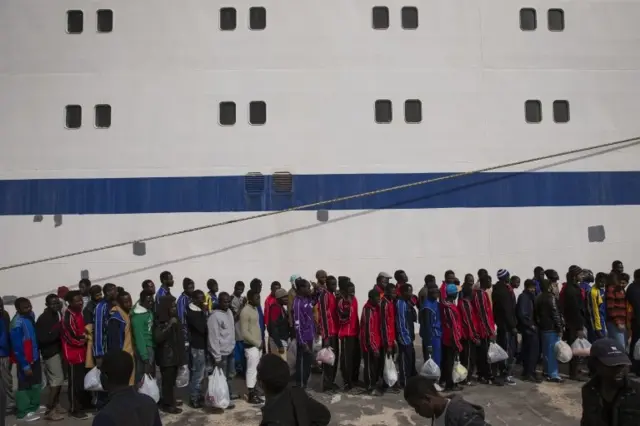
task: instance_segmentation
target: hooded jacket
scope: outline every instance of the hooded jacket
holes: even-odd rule
[[[235,324],[232,309],[223,310],[219,308],[215,308],[207,320],[208,338],[208,347],[209,351],[218,363],[223,356],[227,356],[233,353],[236,341],[235,338]]]
[[[485,415],[482,407],[471,403],[465,400],[459,395],[450,396],[450,399],[445,416],[445,426],[490,426],[490,424],[485,421]]]
[[[619,391],[612,405],[612,409],[610,413],[606,413],[602,401],[602,395],[600,392],[600,381],[598,377],[594,377],[582,387],[582,418],[580,424],[582,426],[635,426],[638,424],[640,400],[640,386],[637,382],[632,381],[627,378],[624,385]],[[611,416],[610,421],[605,423],[601,420],[606,416]]]
[[[186,312],[186,320],[188,332],[189,344],[191,348],[205,350],[207,347],[208,334],[207,329],[207,315],[201,308],[190,302]]]
[[[331,412],[321,403],[308,396],[304,390],[298,387],[288,386],[279,394],[268,398],[262,408],[262,420],[259,426],[327,426],[331,420]]]
[[[153,332],[153,314],[154,313],[137,303],[134,308],[131,315],[131,320],[136,352],[140,358],[145,362],[149,360],[149,353],[154,349]]]

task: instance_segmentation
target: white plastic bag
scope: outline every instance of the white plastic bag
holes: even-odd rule
[[[640,361],[640,339],[635,345],[633,349],[633,359],[636,361]]]
[[[185,387],[189,384],[189,377],[190,373],[189,370],[188,365],[184,365],[179,368],[176,380],[176,387],[180,388]]]
[[[216,367],[213,372],[208,378],[208,385],[206,395],[206,401],[208,405],[214,408],[227,409],[230,404],[230,394],[227,380],[221,368]]]
[[[317,355],[316,360],[318,363],[331,365],[332,367],[335,363],[335,355],[332,348],[328,347],[329,348],[324,348],[319,351]]]
[[[488,353],[488,360],[490,364],[492,364],[507,360],[509,357],[506,351],[500,346],[497,343],[491,342],[489,346]]]
[[[289,366],[289,369],[290,375],[294,375],[296,366],[297,348],[297,343],[295,339],[289,343],[289,345],[287,351],[287,362]]]
[[[398,373],[393,358],[389,355],[387,355],[385,361],[383,373],[383,378],[385,382],[389,387],[393,387],[396,383],[398,379]]]
[[[583,338],[577,338],[571,346],[573,356],[580,357],[586,357],[590,355],[591,345],[587,339]]]
[[[420,372],[420,375],[436,381],[440,379],[441,375],[441,371],[439,367],[435,361],[430,357],[423,365]]]
[[[160,391],[158,386],[156,380],[152,378],[149,374],[145,374],[142,380],[141,386],[138,390],[139,393],[144,394],[150,397],[157,403],[160,398]]]
[[[100,378],[101,372],[97,367],[92,368],[85,376],[84,381],[84,386],[85,390],[90,391],[104,391]]]
[[[460,383],[466,380],[466,379],[468,375],[468,370],[461,364],[459,360],[455,360],[452,374],[452,378],[454,383]]]
[[[560,340],[554,346],[554,352],[557,359],[560,363],[567,363],[572,360],[573,355],[571,347],[564,341]]]

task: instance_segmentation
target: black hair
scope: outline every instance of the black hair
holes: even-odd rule
[[[281,283],[278,281],[273,281],[270,287],[273,292],[274,288],[281,288]]]
[[[156,309],[156,314],[158,322],[163,323],[168,322],[171,317],[170,311],[172,306],[176,299],[171,295],[167,295],[159,297],[158,305]]]
[[[539,266],[536,266],[534,269],[534,274],[537,274],[541,272],[541,271],[543,272],[545,271],[543,267]]]
[[[392,292],[396,289],[396,285],[393,283],[388,283],[385,288],[386,291]]]
[[[425,285],[429,283],[430,282],[435,282],[436,279],[434,275],[430,274],[429,274],[424,277],[424,281]]]
[[[108,351],[103,358],[102,364],[100,371],[107,376],[108,381],[108,385],[120,387],[128,386],[131,375],[133,371],[133,357],[128,353],[122,350],[115,350],[113,351]]]
[[[288,363],[280,357],[274,354],[267,354],[262,357],[257,368],[257,376],[262,384],[263,389],[267,392],[273,394],[277,394],[283,391],[288,385],[290,378]]]
[[[82,297],[82,293],[78,290],[71,290],[65,295],[64,300],[69,303],[76,297],[78,296]]]
[[[260,295],[258,294],[260,293],[253,289],[250,289],[247,293],[247,300],[251,300],[255,295]]]
[[[408,283],[405,283],[400,286],[400,291],[401,293],[405,293],[410,288],[412,288],[412,285]]]
[[[329,275],[327,278],[327,282],[332,281],[337,281],[336,277],[332,275]]]
[[[188,277],[185,277],[183,280],[183,289],[186,290],[188,286],[193,285],[195,286],[195,284],[193,280]]]
[[[111,283],[107,283],[103,285],[102,290],[103,294],[105,294],[109,291],[114,288],[116,288],[115,284]]]
[[[120,286],[119,285],[116,289],[117,295],[117,297],[120,297],[120,295],[126,292],[124,288]]]
[[[91,282],[88,278],[84,278],[79,281],[78,285],[85,285],[87,287],[91,287]]]
[[[222,292],[218,294],[218,299],[222,298],[223,297],[230,297],[229,293],[225,292]]]
[[[402,274],[405,274],[405,271],[403,270],[396,270],[394,273],[394,279],[397,281],[399,281]]]
[[[262,281],[260,279],[256,278],[255,278],[251,280],[250,285],[249,284],[250,289],[257,289],[259,285],[260,286],[262,285]]]
[[[163,282],[167,279],[168,279],[171,274],[169,271],[163,271],[160,275],[159,277],[161,282]]]
[[[549,288],[551,287],[551,283],[549,280],[545,279],[540,283],[541,292],[548,292]]]
[[[192,294],[192,298],[194,299],[200,296],[203,296],[204,298],[204,292],[202,290],[196,289]]]
[[[616,260],[612,262],[612,269],[616,269],[618,265],[622,265],[622,262],[620,260]]]
[[[530,288],[534,288],[536,287],[536,283],[531,279],[526,279],[524,283],[524,288],[526,289]]]
[[[350,278],[346,276],[339,276],[338,279],[338,286],[341,291],[347,290],[345,289],[350,281]]]
[[[512,282],[516,280],[521,281],[520,277],[515,275],[514,275],[510,277],[510,282]]]
[[[629,282],[630,281],[630,277],[629,274],[625,273],[621,273],[619,279],[620,277],[620,281],[621,280]]]
[[[48,306],[51,302],[53,299],[60,298],[57,295],[52,293],[52,294],[47,295],[45,299],[45,304]]]
[[[150,285],[151,284],[153,284],[153,281],[149,279],[147,279],[143,281],[141,286],[143,289],[147,289]]]
[[[19,310],[21,305],[25,304],[26,303],[30,303],[29,299],[28,299],[24,297],[18,297],[14,302],[14,306],[16,310]]]
[[[245,285],[243,281],[236,281],[234,285],[234,289],[238,287],[238,286],[242,286],[244,289]]]
[[[640,269],[636,269],[634,272],[634,281],[640,281]]]
[[[483,268],[482,268],[478,270],[477,273],[478,278],[481,278],[483,276],[488,275],[488,273],[487,269]]]
[[[557,275],[558,275],[556,271],[552,269],[548,269],[544,271],[546,277],[550,280]]]
[[[100,293],[102,293],[102,287],[98,285],[92,285],[89,289],[89,294],[90,296],[94,296]]]
[[[130,297],[130,293],[126,292],[123,288],[122,290],[118,292],[117,297],[118,300],[120,300],[125,297],[128,296]]]
[[[145,298],[150,296],[153,297],[153,294],[151,293],[147,290],[142,290],[139,295],[139,297],[141,301],[145,299]]]
[[[379,293],[377,289],[371,289],[368,293],[368,298],[371,299],[376,298],[376,296],[379,296]]]
[[[595,281],[597,282],[601,280],[603,280],[606,282],[608,274],[604,272],[599,272],[596,274]]]
[[[446,277],[448,275],[453,274],[455,277],[455,272],[452,270],[446,270],[444,276]]]
[[[430,396],[439,396],[439,393],[435,387],[435,380],[419,375],[410,378],[407,382],[404,389],[404,396],[405,400],[421,398],[427,398]]]
[[[209,289],[214,285],[218,286],[218,281],[213,278],[211,278],[207,280],[206,285]]]

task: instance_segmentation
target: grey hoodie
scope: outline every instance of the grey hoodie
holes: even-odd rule
[[[236,341],[235,334],[235,324],[233,314],[230,308],[225,311],[218,309],[214,309],[207,321],[208,329],[208,347],[216,362],[220,361],[222,356],[227,356],[232,354],[234,350]]]

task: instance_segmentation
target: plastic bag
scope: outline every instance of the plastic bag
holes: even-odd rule
[[[156,380],[152,378],[149,374],[145,374],[142,380],[141,386],[138,390],[139,393],[144,394],[150,397],[157,403],[160,398],[160,391],[158,386]]]
[[[424,364],[421,369],[420,375],[436,381],[440,379],[441,375],[441,371],[439,367],[435,361],[430,357]]]
[[[565,342],[561,340],[554,345],[554,352],[557,359],[560,363],[568,363],[572,359],[573,355],[571,347]]]
[[[296,366],[297,348],[297,344],[295,339],[290,342],[290,343],[287,350],[287,362],[289,366],[289,369],[290,375],[294,375]]]
[[[589,341],[584,338],[577,338],[571,346],[573,356],[582,357],[586,357],[590,355],[591,345]]]
[[[319,351],[317,355],[316,360],[318,363],[327,364],[331,366],[335,365],[335,355],[332,348],[328,347],[329,348],[324,348]]]
[[[104,391],[100,378],[101,372],[97,367],[92,368],[85,376],[84,381],[84,386],[85,390],[90,391]]]
[[[488,360],[490,364],[492,364],[503,361],[507,360],[509,357],[506,351],[500,346],[497,343],[491,342],[489,346],[488,353]]]
[[[640,339],[635,345],[633,349],[633,353],[632,355],[634,360],[636,361],[640,361]]]
[[[389,355],[387,355],[385,361],[383,373],[383,378],[385,382],[389,387],[393,387],[398,380],[398,373],[393,358]]]
[[[208,385],[206,395],[206,401],[208,405],[214,408],[227,409],[230,404],[230,394],[227,380],[221,368],[216,367],[213,372],[208,378]]]
[[[452,377],[454,383],[460,383],[466,380],[466,379],[468,375],[468,370],[461,364],[459,360],[455,360],[453,368]]]
[[[312,350],[313,348],[313,353],[315,353],[319,352],[322,348],[322,337],[316,337],[318,338],[314,339],[313,345]]]
[[[188,365],[183,365],[183,366],[179,368],[176,380],[176,387],[180,388],[185,387],[189,384],[189,377],[190,373],[189,370]]]

